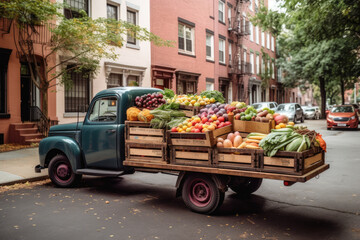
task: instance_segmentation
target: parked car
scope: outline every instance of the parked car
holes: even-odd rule
[[[358,127],[359,121],[359,117],[356,110],[355,110],[354,106],[350,105],[340,105],[332,108],[327,116],[327,129],[329,130],[333,128],[348,128],[357,129]]]
[[[268,109],[276,111],[278,104],[275,102],[260,102],[258,103],[254,103],[250,106],[252,106],[257,110],[259,110],[265,108],[270,108]]]
[[[281,104],[277,106],[276,112],[280,114],[285,115],[289,118],[289,121],[292,121],[296,123],[297,120],[300,120],[303,124],[305,117],[305,115],[303,110],[299,104],[295,103],[284,103],[286,104]]]
[[[305,110],[302,106],[305,116],[306,119],[320,119],[321,115],[319,107],[315,106],[313,107],[306,107]]]

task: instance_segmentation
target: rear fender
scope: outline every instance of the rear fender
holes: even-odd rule
[[[40,166],[44,168],[48,166],[49,162],[55,155],[60,154],[64,154],[68,159],[72,167],[73,173],[82,166],[81,162],[82,156],[80,147],[78,143],[73,139],[68,137],[60,136],[52,136],[44,139],[40,142],[39,147]]]

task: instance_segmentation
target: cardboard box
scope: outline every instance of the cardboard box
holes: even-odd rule
[[[266,134],[271,132],[272,131],[270,130],[275,128],[275,121],[273,120],[269,122],[260,122],[250,121],[234,120],[233,123],[234,121],[233,125],[234,131],[244,132],[248,133],[255,132],[262,133]]]

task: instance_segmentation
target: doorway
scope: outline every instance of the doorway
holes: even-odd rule
[[[29,68],[27,63],[21,63],[20,77],[21,83],[21,120],[22,122],[31,121],[31,112],[32,106],[36,106],[39,107],[40,105],[40,92],[36,85],[32,82]]]

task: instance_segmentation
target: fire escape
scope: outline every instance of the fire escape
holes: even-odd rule
[[[228,71],[229,75],[236,77],[237,89],[237,99],[240,101],[245,101],[248,97],[248,91],[245,91],[244,84],[244,77],[251,74],[251,64],[244,59],[243,53],[242,49],[245,36],[250,35],[250,23],[246,16],[242,16],[242,10],[245,5],[250,0],[236,0],[235,12],[236,16],[232,18],[229,23],[229,35],[233,36],[235,49],[233,51],[232,58],[229,62],[229,66]]]

